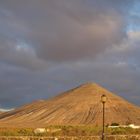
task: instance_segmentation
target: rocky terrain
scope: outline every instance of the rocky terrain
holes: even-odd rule
[[[44,127],[47,125],[92,125],[97,126],[102,124],[102,110],[101,95],[104,94],[107,96],[107,100],[105,108],[105,116],[106,124],[117,123],[122,124],[133,123],[137,125],[140,125],[140,108],[132,104],[118,96],[114,94],[102,87],[94,83],[88,83],[83,85],[82,85],[73,89],[63,93],[51,99],[47,100],[42,100],[36,101],[30,104],[23,106],[11,111],[4,113],[0,115],[0,126],[3,127]]]

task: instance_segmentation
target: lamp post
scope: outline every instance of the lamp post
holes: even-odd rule
[[[104,136],[105,134],[104,130],[105,122],[105,104],[107,99],[106,95],[103,94],[101,97],[101,101],[103,105],[103,125],[102,136],[102,140],[104,140]]]

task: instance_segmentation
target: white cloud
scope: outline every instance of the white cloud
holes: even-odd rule
[[[1,108],[0,109],[1,112],[5,112],[14,110],[14,108],[9,109],[5,109]]]

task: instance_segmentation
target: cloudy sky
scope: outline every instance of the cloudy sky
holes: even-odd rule
[[[103,86],[119,95],[140,106],[140,45],[140,0],[0,0],[0,108],[8,109],[9,108],[14,108],[38,99],[49,98],[69,89],[89,81],[98,83]]]

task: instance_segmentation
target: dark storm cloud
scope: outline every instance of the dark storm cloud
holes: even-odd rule
[[[129,25],[128,21],[136,19],[133,15],[130,14],[135,0],[66,0],[4,0],[0,2],[0,78],[0,107],[15,107],[34,100],[51,97],[62,91],[72,88],[76,85],[78,85],[88,81],[94,81],[108,88],[122,96],[126,97],[131,101],[138,104],[139,93],[140,89],[138,84],[140,80],[139,74],[140,70],[139,59],[139,32],[134,32],[128,33],[127,29]]]
[[[8,64],[2,63],[0,63],[0,85],[0,108],[3,107],[9,108],[12,107],[17,107],[18,105],[22,105],[26,102],[31,102],[32,100],[36,100],[42,98],[46,98],[49,96],[48,91],[48,83],[46,80],[46,73],[43,73],[43,74],[37,71],[30,71],[21,67],[16,67]]]
[[[86,1],[76,0],[78,1],[70,0],[42,0],[40,1],[34,0],[27,1],[15,0],[11,2],[9,1],[3,1],[1,5],[6,12],[2,12],[5,14],[8,21],[13,23],[7,25],[3,25],[4,29],[5,28],[9,27],[11,32],[14,34],[14,38],[18,37],[18,35],[33,43],[35,51],[37,55],[36,57],[50,61],[71,61],[86,58],[93,58],[99,53],[104,51],[107,47],[111,47],[113,44],[120,43],[126,35],[124,29],[127,25],[125,20],[125,16],[130,6],[133,2],[128,0],[122,1],[113,1],[108,0],[105,2],[100,0],[98,1]]]
[[[1,40],[0,53],[0,60],[7,63],[18,66],[25,67],[26,69],[26,67],[30,69],[36,69],[34,70],[39,69],[46,68],[47,66],[45,61],[41,60],[38,58],[37,57],[35,52],[33,48],[20,41],[7,40],[9,41],[6,42],[2,42]]]

